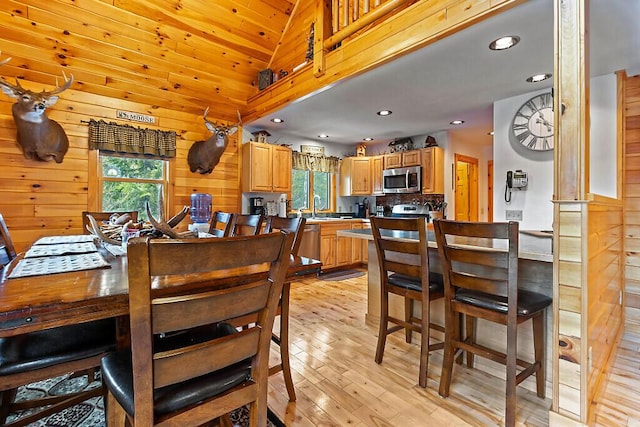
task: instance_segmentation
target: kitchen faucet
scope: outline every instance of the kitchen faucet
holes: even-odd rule
[[[312,213],[312,218],[316,218],[317,207],[317,203],[321,200],[321,196],[317,194],[314,194],[313,200]]]

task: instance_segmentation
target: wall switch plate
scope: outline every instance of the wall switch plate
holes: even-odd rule
[[[522,221],[522,210],[506,210],[505,213],[505,219],[508,220]]]

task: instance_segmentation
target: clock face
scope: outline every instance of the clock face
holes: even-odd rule
[[[525,148],[537,151],[545,151],[554,149],[554,120],[553,101],[551,93],[546,93],[534,97],[523,104],[517,112],[513,120],[511,128],[514,136]]]

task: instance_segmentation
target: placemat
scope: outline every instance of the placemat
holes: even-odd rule
[[[92,253],[68,255],[22,259],[18,263],[8,276],[9,279],[22,277],[52,274],[66,272],[77,271],[108,267],[109,263],[97,252]]]
[[[34,243],[34,245],[46,245],[50,244],[73,243],[92,242],[97,238],[92,235],[84,235],[71,235],[53,236],[49,236],[41,238]]]
[[[94,242],[85,242],[81,243],[72,243],[50,244],[34,245],[27,251],[24,258],[32,258],[46,256],[56,256],[68,254],[76,254],[96,252],[97,248]]]

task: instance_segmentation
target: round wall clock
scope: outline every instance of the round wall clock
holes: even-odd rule
[[[518,142],[527,149],[538,151],[545,151],[554,149],[554,122],[553,99],[551,92],[532,97],[519,108],[514,117],[511,127],[511,131]]]

